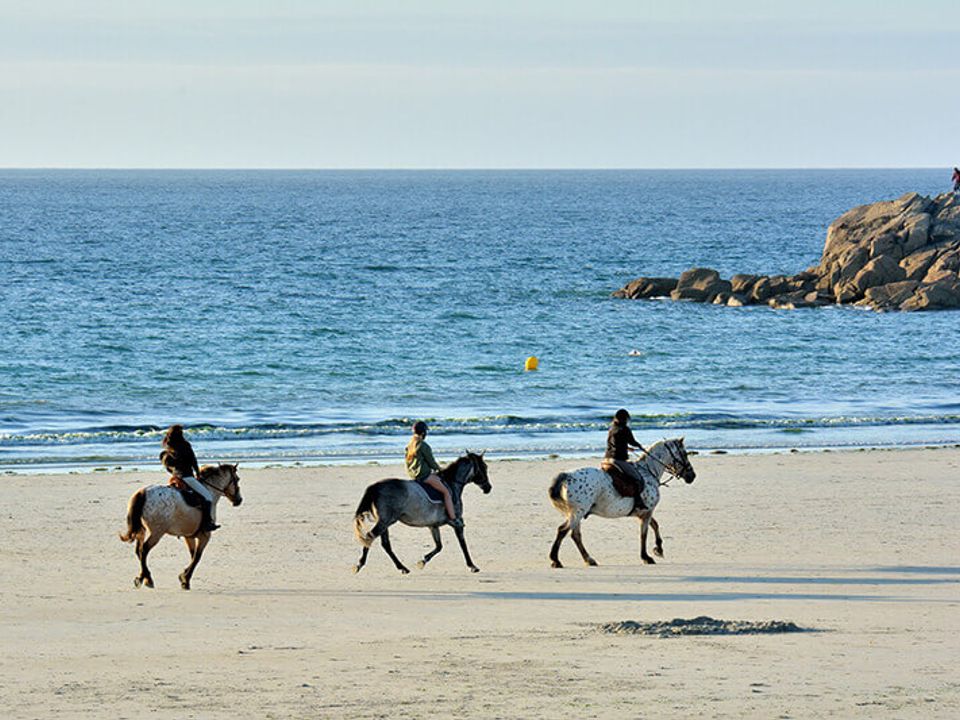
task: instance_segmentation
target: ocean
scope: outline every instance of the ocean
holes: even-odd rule
[[[0,471],[155,466],[164,427],[183,422],[202,462],[327,463],[400,461],[413,419],[427,419],[437,455],[449,459],[466,448],[507,456],[600,456],[610,415],[620,406],[630,409],[641,442],[685,434],[688,446],[704,452],[960,443],[959,313],[881,314],[849,308],[783,311],[613,299],[609,294],[638,275],[675,275],[692,266],[714,267],[726,277],[736,272],[793,273],[818,262],[829,222],[853,206],[914,191],[933,195],[948,188],[949,170],[905,170],[547,171],[0,171]],[[529,355],[541,359],[538,372],[523,372]]]

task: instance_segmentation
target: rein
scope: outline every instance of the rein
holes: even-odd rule
[[[668,443],[664,443],[664,446],[670,455],[673,465],[668,465],[651,454],[647,449],[640,445],[639,450],[645,455],[660,465],[671,477],[665,481],[659,482],[659,486],[667,486],[672,479],[679,477],[679,474],[675,467],[677,460],[672,449]]]
[[[225,497],[226,497],[226,488],[231,484],[232,480],[227,483],[223,488],[220,488],[207,481],[202,478],[198,477],[199,482],[205,486],[216,491]]]

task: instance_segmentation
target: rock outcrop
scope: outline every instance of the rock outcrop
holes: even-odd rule
[[[725,281],[717,271],[707,268],[691,268],[678,278],[640,277],[612,294],[617,297],[640,299],[668,297],[672,299],[736,306],[763,304],[782,309],[822,306],[828,304],[852,304],[881,311],[896,310],[909,311],[960,308],[960,198],[951,194],[943,194],[932,199],[910,192],[896,200],[874,203],[849,210],[830,225],[820,263],[791,276],[738,274]]]

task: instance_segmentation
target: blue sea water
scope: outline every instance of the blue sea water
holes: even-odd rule
[[[202,460],[351,462],[400,458],[412,418],[429,419],[434,447],[445,457],[467,446],[508,455],[600,453],[611,412],[625,405],[641,440],[684,434],[694,448],[754,449],[960,443],[959,314],[880,314],[852,309],[780,311],[613,299],[609,293],[638,275],[675,275],[696,264],[722,272],[793,273],[818,262],[829,222],[852,206],[913,191],[936,195],[950,178],[943,170],[621,171],[6,171],[0,181],[0,468],[153,464],[165,425],[183,421]],[[540,357],[539,372],[522,372],[528,355]]]

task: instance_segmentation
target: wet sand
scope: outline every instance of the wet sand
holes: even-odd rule
[[[444,528],[445,550],[426,568],[402,577],[377,545],[361,574],[350,572],[360,550],[352,534],[352,514],[367,483],[399,472],[399,468],[359,467],[242,470],[243,506],[220,505],[220,529],[185,593],[175,577],[188,560],[182,542],[166,537],[149,558],[157,589],[133,589],[137,566],[132,547],[117,540],[130,494],[142,484],[163,481],[159,472],[0,477],[4,501],[0,517],[0,707],[5,717],[343,718],[498,717],[948,718],[960,716],[960,450],[933,449],[742,456],[697,456],[695,484],[670,483],[657,510],[667,555],[654,566],[639,564],[635,520],[585,520],[584,542],[601,566],[585,568],[569,538],[560,554],[567,568],[552,570],[546,557],[561,517],[546,499],[546,486],[555,471],[589,463],[565,460],[491,462],[491,495],[469,486],[465,494],[467,539],[480,574],[467,572],[451,530]],[[700,616],[753,622],[788,621],[817,632],[666,637],[601,632],[602,623],[666,621]],[[432,546],[428,531],[401,527],[392,532],[394,550],[411,567]]]

